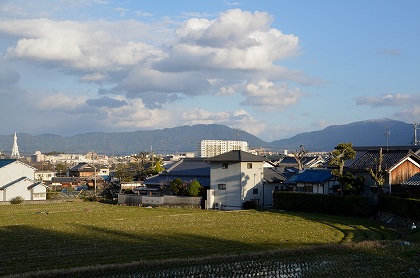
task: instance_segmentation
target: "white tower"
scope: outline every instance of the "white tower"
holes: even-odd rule
[[[17,143],[17,136],[15,131],[14,137],[14,141],[12,149],[11,158],[18,158],[16,159],[20,158],[20,156]]]

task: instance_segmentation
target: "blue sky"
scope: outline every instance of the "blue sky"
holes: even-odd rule
[[[420,16],[420,0],[393,1],[389,0],[349,1],[332,0],[224,1],[113,1],[101,0],[31,1],[1,0],[0,5],[0,107],[2,114],[0,121],[0,134],[29,133],[34,135],[49,133],[66,136],[89,132],[111,132],[156,129],[198,124],[220,124],[246,131],[268,141],[290,137],[301,132],[323,129],[327,126],[381,118],[389,118],[411,123],[420,121]]]

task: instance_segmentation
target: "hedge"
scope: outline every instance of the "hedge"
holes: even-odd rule
[[[395,214],[401,217],[417,220],[420,220],[420,199],[410,199],[391,196],[381,196],[379,200],[379,209],[382,211]]]
[[[335,215],[356,216],[368,217],[374,215],[376,211],[375,205],[371,203],[367,197],[357,196],[326,195],[320,194],[313,194],[276,191],[274,194],[276,208],[286,210],[297,211],[312,212]]]

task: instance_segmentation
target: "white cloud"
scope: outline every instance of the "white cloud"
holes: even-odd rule
[[[235,88],[234,88],[231,86],[227,87],[221,87],[219,90],[218,95],[231,95],[235,93],[236,92]]]
[[[197,108],[189,112],[183,111],[180,115],[180,119],[183,124],[191,125],[202,124],[223,124],[229,126],[233,128],[239,128],[248,132],[252,134],[257,135],[260,133],[266,128],[266,124],[258,121],[252,117],[249,113],[242,109],[231,112],[227,111],[212,112],[205,110],[201,108]]]
[[[360,97],[355,100],[357,105],[367,105],[373,108],[389,107],[394,108],[399,110],[392,115],[388,115],[387,117],[392,117],[398,119],[402,121],[411,122],[415,121],[420,118],[420,94],[387,94],[380,96]],[[389,113],[396,110],[390,110]]]
[[[177,124],[213,123],[224,124],[258,134],[265,128],[265,124],[257,120],[245,110],[211,112],[201,109],[180,113],[167,104],[203,95],[217,95],[221,98],[228,96],[232,100],[236,97],[243,97],[236,101],[267,110],[273,110],[297,103],[303,94],[298,88],[292,89],[278,83],[283,81],[306,82],[303,72],[289,70],[279,65],[279,60],[299,54],[299,40],[297,36],[283,33],[279,30],[271,27],[273,19],[267,12],[252,12],[235,9],[222,12],[218,15],[200,14],[181,23],[167,20],[146,23],[136,20],[107,21],[103,20],[58,20],[51,18],[41,18],[16,20],[0,19],[0,33],[16,40],[7,47],[6,57],[11,64],[18,59],[47,71],[53,70],[73,77],[91,90],[81,97],[74,93],[56,93],[50,96],[38,96],[33,109],[69,115],[79,113],[80,117],[89,113],[89,122],[94,122],[96,126],[105,126],[109,122],[115,129],[119,127],[154,128],[173,126]],[[139,10],[129,14],[129,10],[115,8],[124,15],[151,16]],[[73,88],[64,88],[54,85],[60,91],[81,91]],[[94,95],[96,83],[104,89]],[[112,7],[106,7],[107,11],[113,12]],[[76,6],[84,5],[81,0]],[[267,79],[271,81],[254,82]]]
[[[286,35],[276,29],[269,27],[273,19],[267,12],[249,12],[235,9],[222,12],[214,21],[203,18],[192,18],[182,23],[176,31],[177,42],[172,45],[168,58],[159,62],[157,68],[161,70],[183,71],[209,69],[222,69],[265,70],[274,66],[275,61],[298,54],[298,38],[293,35]]]
[[[359,105],[368,105],[373,107],[390,106],[401,106],[409,104],[416,103],[420,104],[420,95],[397,94],[388,94],[377,97],[373,96],[367,97],[360,97],[356,99],[356,103]]]
[[[249,83],[246,85],[245,92],[247,98],[242,104],[253,106],[259,109],[262,109],[268,111],[274,111],[281,110],[288,106],[297,104],[302,96],[303,96],[303,92],[298,88],[289,89],[286,84],[276,85],[272,82],[266,81],[261,81],[257,83]]]
[[[115,23],[101,21],[80,23],[73,21],[55,21],[48,19],[34,19],[32,20],[17,20],[0,22],[0,31],[11,34],[22,36],[14,47],[9,47],[6,54],[10,58],[16,58],[33,60],[39,63],[51,63],[68,70],[86,72],[93,74],[119,70],[144,63],[149,59],[158,59],[162,55],[162,51],[153,46],[138,40],[145,39],[141,31],[150,31],[145,25],[134,21],[122,21]],[[137,31],[129,35],[128,29]]]
[[[40,98],[36,104],[37,108],[44,111],[56,111],[71,112],[76,110],[86,103],[87,97],[83,96],[71,97],[61,92],[51,95],[47,96],[43,98]]]

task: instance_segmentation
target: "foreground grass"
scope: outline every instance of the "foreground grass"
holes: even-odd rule
[[[337,252],[336,246],[341,246],[340,255],[351,254],[354,250],[367,256],[390,258],[386,250],[395,255],[395,245],[391,240],[397,239],[397,234],[368,220],[325,216],[310,214],[293,214],[264,211],[244,211],[236,212],[208,211],[193,209],[155,208],[155,209],[109,205],[98,203],[67,202],[62,204],[36,205],[20,205],[0,206],[0,242],[2,257],[0,261],[0,275],[27,273],[42,276],[52,275],[87,276],[113,276],[122,273],[138,276],[153,277],[165,270],[172,271],[174,263],[181,271],[199,271],[204,260],[208,265],[207,274],[212,268],[216,276],[224,276],[216,271],[229,272],[225,267],[249,260],[256,266],[273,259],[285,265],[283,252],[289,252],[288,257],[301,258],[304,253],[307,257],[305,261],[311,261],[309,257],[313,257],[313,263],[318,264],[316,260],[325,259]],[[411,265],[411,258],[417,256],[416,247],[403,245],[407,248],[399,252]],[[366,240],[385,240],[382,248],[364,248],[367,246],[353,244]],[[359,256],[362,262],[366,262],[366,258]],[[243,264],[239,269],[247,269]],[[151,273],[144,272],[146,267]],[[262,262],[259,258],[265,258]]]

